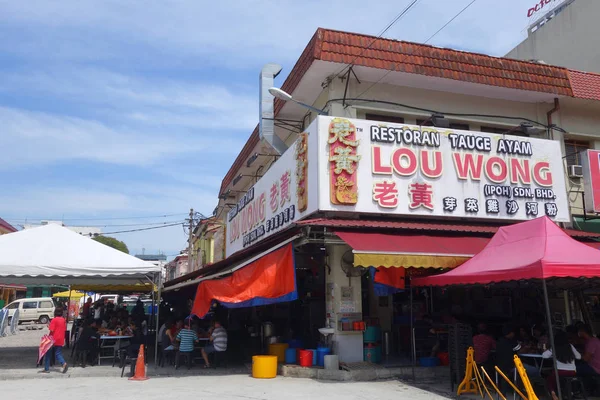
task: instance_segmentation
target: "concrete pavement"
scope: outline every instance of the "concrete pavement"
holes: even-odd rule
[[[253,400],[272,400],[320,399],[335,400],[372,399],[385,400],[412,399],[416,400],[437,399],[444,399],[444,397],[396,381],[374,382],[356,382],[334,383],[303,379],[279,377],[271,380],[260,380],[241,375],[231,376],[210,376],[155,378],[142,382],[133,382],[126,379],[114,378],[42,379],[26,379],[3,385],[2,394],[3,398],[36,398],[51,393],[60,393],[60,398],[84,398],[88,400],[115,398],[141,398],[145,400],[161,400],[172,398],[188,398],[230,400],[248,399]]]

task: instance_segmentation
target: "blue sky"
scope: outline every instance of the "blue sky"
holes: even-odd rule
[[[50,219],[63,219],[70,225],[105,225],[104,232],[137,228],[120,225],[182,220],[191,206],[209,216],[216,204],[219,184],[258,120],[258,72],[267,61],[283,64],[282,82],[318,26],[377,35],[410,1],[301,0],[247,0],[211,2],[197,0],[127,1],[62,0],[58,2],[0,0],[0,146],[2,153],[0,168],[0,216],[15,224]],[[432,40],[431,44],[502,56],[526,37],[527,10],[535,0],[479,0]],[[422,0],[384,36],[422,43],[471,0]],[[149,231],[112,235],[126,242],[133,253],[142,251],[174,254],[184,247],[186,238],[180,226]],[[156,218],[169,213],[177,216]]]

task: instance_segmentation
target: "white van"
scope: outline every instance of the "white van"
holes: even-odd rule
[[[4,308],[9,310],[9,322],[16,310],[19,309],[19,322],[26,322],[31,321],[46,324],[54,317],[55,305],[52,298],[48,297],[49,298],[26,298],[15,300]]]

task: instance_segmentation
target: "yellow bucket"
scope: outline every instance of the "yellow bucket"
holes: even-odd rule
[[[259,379],[271,379],[276,377],[277,373],[277,356],[271,355],[260,355],[252,357],[252,377]]]
[[[277,362],[280,363],[284,363],[285,361],[285,353],[289,346],[287,343],[272,343],[274,344],[269,344],[268,353],[270,355],[278,356],[277,357]]]

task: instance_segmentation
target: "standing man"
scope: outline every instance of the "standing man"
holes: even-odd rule
[[[202,349],[202,356],[205,362],[206,367],[209,368],[210,364],[208,358],[208,354],[219,352],[223,352],[227,350],[227,331],[221,325],[220,321],[216,320],[214,322],[214,326],[209,333],[210,333],[210,342],[207,346]]]
[[[87,320],[90,316],[90,311],[92,303],[92,298],[90,297],[89,296],[86,302],[83,307],[83,320]]]
[[[65,342],[66,322],[62,315],[63,315],[63,310],[59,307],[57,307],[54,312],[54,316],[49,325],[49,334],[54,340],[54,346],[45,354],[45,365],[43,373],[49,373],[50,363],[50,359],[52,356],[52,351],[55,351],[56,359],[61,365],[61,371],[63,374],[67,372],[68,366],[62,355],[62,349]]]

